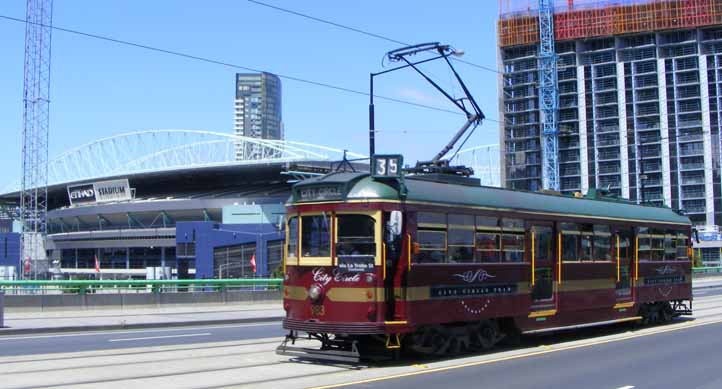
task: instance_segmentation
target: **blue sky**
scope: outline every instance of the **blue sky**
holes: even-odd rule
[[[279,12],[246,1],[234,0],[200,2],[163,0],[110,2],[82,0],[55,1],[53,23],[57,26],[122,39],[273,72],[364,91],[368,89],[368,72],[381,70],[382,55],[399,45]],[[234,69],[53,31],[52,41],[50,158],[67,149],[105,136],[144,129],[197,129],[232,132]],[[355,27],[409,43],[440,41],[465,50],[464,60],[496,69],[496,33],[497,1],[441,1],[292,1],[266,0],[272,4]],[[368,98],[283,79],[283,115],[287,139],[315,143],[367,153]],[[377,152],[404,153],[408,162],[432,157],[464,122],[464,117],[378,100],[377,105]],[[0,188],[20,175],[24,39],[24,24],[0,19],[0,133],[2,137],[0,165],[5,173],[0,178]],[[377,94],[453,109],[440,95],[413,72],[398,72],[377,79]],[[488,117],[498,118],[497,74],[462,64],[456,66]],[[498,124],[487,120],[466,145],[478,145],[498,142]],[[5,0],[0,3],[1,15],[25,18],[25,0]],[[453,92],[459,93],[445,67],[432,66],[427,69]]]

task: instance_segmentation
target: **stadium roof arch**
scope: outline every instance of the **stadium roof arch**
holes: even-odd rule
[[[248,167],[289,162],[318,161],[340,161],[346,151],[330,147],[297,141],[260,139],[213,131],[181,129],[159,129],[124,133],[96,140],[66,151],[49,161],[48,168],[48,187],[78,182],[93,181],[108,178],[126,176],[135,176],[144,174],[220,167]],[[7,194],[19,191],[20,183],[15,181],[2,191]],[[366,156],[347,151],[348,158],[366,158]]]
[[[501,187],[500,150],[498,144],[488,144],[486,145],[481,145],[460,150],[456,155],[452,161],[453,164],[471,167],[474,171],[474,176],[480,179],[482,185],[489,186]]]

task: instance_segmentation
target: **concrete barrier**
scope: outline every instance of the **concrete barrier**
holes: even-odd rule
[[[210,292],[144,293],[93,294],[77,295],[66,294],[48,295],[4,295],[4,306],[6,310],[13,312],[86,310],[161,307],[165,306],[241,304],[246,303],[281,302],[281,292],[277,289],[267,291],[230,291]],[[0,315],[2,311],[2,300],[0,300]]]

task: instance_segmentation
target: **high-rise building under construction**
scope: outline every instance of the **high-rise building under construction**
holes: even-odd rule
[[[625,198],[683,209],[698,226],[722,225],[722,184],[720,180],[720,126],[722,122],[722,0],[661,0],[593,1],[565,0],[555,2],[553,12],[558,88],[558,164],[559,188],[563,193],[586,192],[591,188],[606,189]],[[498,30],[500,77],[501,154],[502,182],[507,188],[541,190],[543,155],[539,93],[539,16],[535,0],[501,0]]]

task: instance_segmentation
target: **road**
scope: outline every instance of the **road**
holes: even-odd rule
[[[65,352],[74,352],[117,349],[125,348],[165,346],[183,344],[192,344],[278,337],[284,334],[280,322],[272,323],[259,323],[190,327],[180,327],[140,330],[85,332],[65,334],[48,334],[24,335],[0,337],[0,357]]]
[[[722,353],[722,287],[695,291],[695,319],[678,320],[672,324],[654,327],[612,326],[549,336],[529,337],[520,347],[496,350],[490,353],[438,360],[404,360],[396,364],[365,366],[336,365],[296,360],[274,355],[283,333],[278,324],[270,323],[70,334],[0,337],[0,388],[62,387],[85,388],[169,387],[180,388],[244,387],[253,388],[304,388],[315,387],[384,388],[395,387],[437,388],[476,387],[531,388],[715,388],[722,387],[717,365]]]

